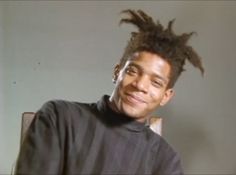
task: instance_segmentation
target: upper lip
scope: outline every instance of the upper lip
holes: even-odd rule
[[[146,102],[143,98],[136,94],[132,93],[126,93],[127,96],[129,96],[142,103],[146,103]]]

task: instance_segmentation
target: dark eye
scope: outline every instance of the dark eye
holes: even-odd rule
[[[159,80],[152,80],[153,87],[154,86],[156,87],[159,88],[163,87],[163,83]]]
[[[125,71],[127,74],[132,75],[136,75],[138,73],[138,69],[132,66],[128,66]]]

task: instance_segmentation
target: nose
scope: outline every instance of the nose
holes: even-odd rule
[[[140,76],[136,77],[136,78],[133,82],[132,84],[134,88],[135,87],[138,91],[141,91],[145,93],[147,93],[149,84],[150,83],[147,76],[144,75]]]

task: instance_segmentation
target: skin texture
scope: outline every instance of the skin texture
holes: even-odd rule
[[[169,63],[159,56],[155,54],[148,52],[142,51],[134,54],[131,58],[127,60],[125,65],[122,68],[118,63],[114,70],[113,82],[115,83],[115,87],[111,96],[109,100],[111,108],[119,113],[122,113],[129,116],[133,118],[139,122],[145,122],[145,121],[155,109],[166,104],[173,96],[173,89],[168,89],[169,78],[171,70]]]

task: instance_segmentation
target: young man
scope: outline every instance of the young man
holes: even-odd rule
[[[138,32],[133,32],[120,63],[115,66],[113,80],[115,87],[111,96],[104,95],[101,100],[96,103],[88,104],[76,102],[60,101],[52,101],[48,102],[37,112],[34,120],[22,145],[16,167],[16,174],[64,174],[68,175],[73,174],[145,174],[178,175],[183,173],[180,161],[178,155],[164,139],[152,131],[146,126],[145,122],[156,108],[164,105],[170,100],[173,95],[173,87],[177,79],[183,70],[186,59],[203,72],[203,68],[199,57],[190,46],[186,44],[192,33],[188,34],[177,35],[173,33],[172,28],[173,21],[171,21],[165,30],[161,24],[153,22],[153,19],[142,11],[127,10],[122,12],[129,15],[129,18],[122,19],[120,23],[130,23],[134,25],[138,28]]]

